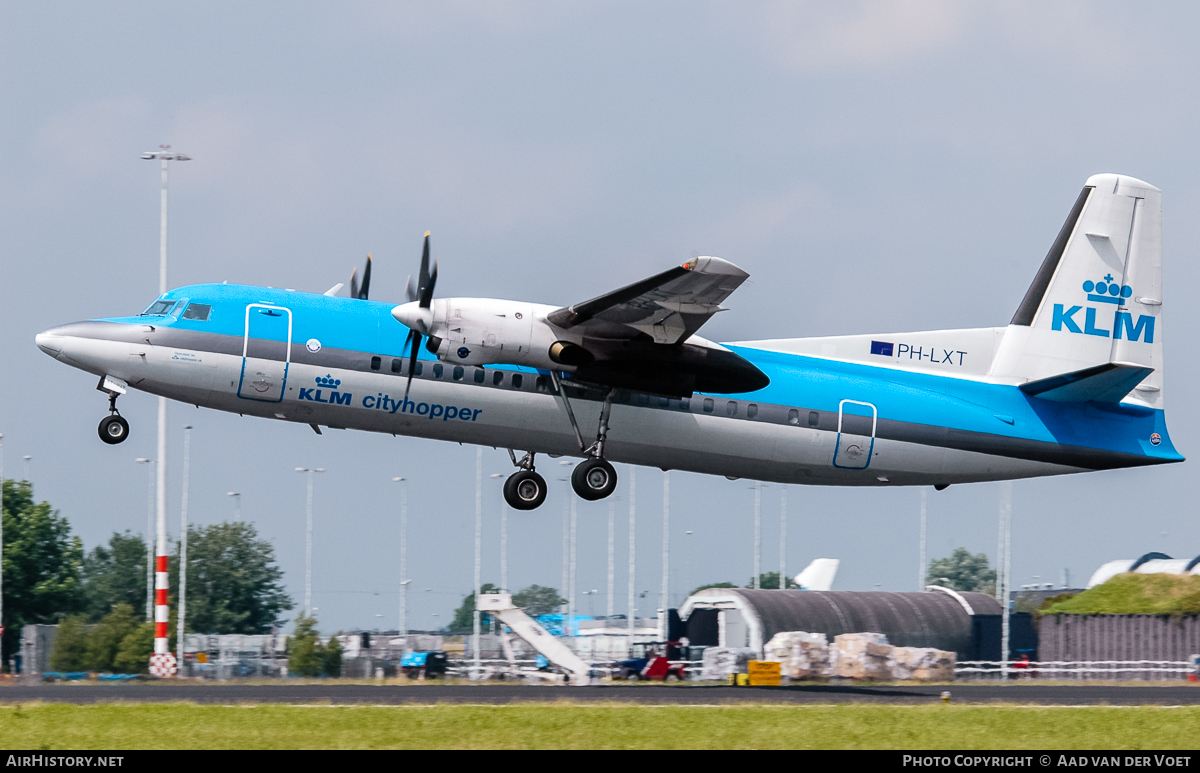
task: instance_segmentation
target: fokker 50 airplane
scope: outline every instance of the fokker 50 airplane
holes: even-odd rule
[[[360,288],[352,273],[350,297],[337,297],[341,284],[322,295],[252,286],[205,284],[171,290],[137,316],[79,322],[47,330],[35,338],[40,349],[62,362],[99,376],[98,389],[110,395],[110,414],[98,427],[102,441],[119,444],[130,431],[115,402],[130,388],[213,409],[329,428],[348,428],[507,448],[517,469],[505,484],[505,498],[514,509],[534,509],[546,499],[546,481],[535,471],[535,453],[582,457],[571,479],[576,494],[590,500],[607,497],[617,485],[612,461],[783,483],[862,486],[935,485],[1011,479],[1183,461],[1168,436],[1164,418],[1160,190],[1135,178],[1108,174],[1090,177],[1007,327],[714,343],[695,334],[748,275],[726,260],[704,256],[591,300],[561,308],[529,302],[472,298],[433,298],[438,266],[430,271],[428,233],[417,285],[402,306],[368,300],[370,261]]]

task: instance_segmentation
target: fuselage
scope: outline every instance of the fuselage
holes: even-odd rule
[[[1163,410],[1128,403],[1056,402],[1028,395],[1012,383],[772,350],[751,342],[726,345],[771,378],[767,387],[746,394],[695,394],[686,400],[617,390],[604,454],[609,461],[784,483],[828,485],[939,485],[1029,477],[1181,461],[1166,431]],[[517,365],[480,367],[438,361],[423,349],[407,398],[406,329],[391,316],[394,304],[251,286],[210,284],[179,288],[163,295],[157,313],[72,323],[39,334],[38,346],[61,362],[99,376],[119,379],[135,389],[201,407],[324,428],[353,429],[568,456],[583,456],[563,403],[548,373]],[[604,392],[567,382],[566,391],[581,428],[596,427]]]

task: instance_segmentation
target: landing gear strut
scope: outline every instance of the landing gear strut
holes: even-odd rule
[[[561,397],[580,448],[586,458],[574,470],[571,477],[572,487],[576,494],[583,499],[590,501],[600,500],[612,494],[615,490],[617,483],[617,476],[614,466],[602,457],[609,427],[609,420],[615,389],[608,389],[603,402],[595,441],[589,446],[585,446],[575,417],[568,398],[556,373],[551,372],[551,377]]]
[[[129,424],[119,413],[116,408],[116,401],[118,394],[114,392],[109,392],[109,405],[110,415],[101,420],[98,427],[98,433],[101,440],[107,444],[113,445],[121,443],[129,436]]]
[[[544,478],[534,470],[534,452],[529,452],[518,462],[513,451],[509,449],[510,458],[519,469],[506,480],[503,491],[504,497],[508,505],[514,509],[523,511],[532,510],[544,503],[547,495],[547,487]]]

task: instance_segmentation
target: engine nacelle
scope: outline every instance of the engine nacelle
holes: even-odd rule
[[[436,354],[440,360],[467,365],[514,364],[541,369],[572,371],[576,367],[565,359],[556,363],[550,351],[562,337],[544,318],[557,307],[525,302],[477,298],[447,298],[434,300],[432,304],[433,321],[428,334],[439,340]],[[583,351],[578,341],[566,339],[561,341],[576,356]]]

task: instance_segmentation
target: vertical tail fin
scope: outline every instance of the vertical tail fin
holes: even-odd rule
[[[1011,322],[993,364],[992,375],[1035,381],[1112,363],[1153,370],[1126,398],[1157,408],[1162,408],[1162,357],[1161,192],[1153,186],[1125,175],[1103,174],[1089,178]]]

